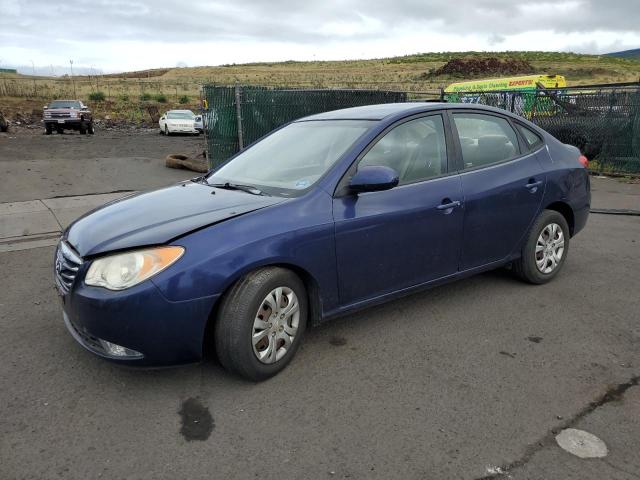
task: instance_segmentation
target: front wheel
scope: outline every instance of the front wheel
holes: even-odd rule
[[[170,134],[168,127],[168,126],[165,125],[165,127],[164,132],[166,136],[169,136]]]
[[[264,380],[280,372],[291,360],[300,344],[306,327],[308,312],[306,291],[302,282],[293,272],[282,268],[272,267],[258,270],[247,275],[238,281],[225,296],[219,309],[214,331],[216,351],[221,364],[228,370],[254,381]]]
[[[556,276],[564,264],[568,254],[570,238],[570,231],[566,220],[561,213],[551,210],[544,210],[535,221],[531,229],[520,258],[513,263],[513,271],[522,279],[530,283],[537,284],[547,283]]]

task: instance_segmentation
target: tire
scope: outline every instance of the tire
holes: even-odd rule
[[[543,284],[552,280],[562,268],[569,252],[570,234],[568,223],[561,213],[551,210],[544,210],[538,217],[531,228],[526,242],[522,250],[520,258],[513,263],[513,272],[524,281],[534,284]]]
[[[308,305],[306,292],[303,282],[291,271],[276,267],[269,267],[252,272],[239,280],[224,296],[217,315],[214,332],[215,345],[218,358],[225,369],[252,381],[261,381],[273,376],[285,368],[295,354],[304,336],[308,315]],[[271,307],[276,301],[276,297],[271,295],[281,289],[281,307],[285,312],[281,315],[270,316],[275,313]],[[298,307],[297,313],[286,316],[286,307],[295,304],[296,299]],[[264,315],[263,326],[256,327],[259,315]],[[271,345],[275,345],[275,355],[269,354],[274,351]],[[289,338],[290,344],[286,346],[286,338]],[[297,322],[297,329],[293,328]]]
[[[79,127],[79,133],[85,135],[86,135],[87,131],[87,126],[85,122],[83,121],[81,121]]]
[[[45,124],[45,134],[47,135],[51,135],[53,130],[52,125],[50,124]]]
[[[165,136],[170,136],[170,133],[167,125],[165,125],[165,129],[164,132]]]
[[[87,128],[88,133],[92,135],[95,134],[95,130],[94,125],[92,121],[90,121],[88,125],[88,130]]]

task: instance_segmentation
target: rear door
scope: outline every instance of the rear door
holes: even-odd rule
[[[464,235],[460,271],[466,270],[502,260],[514,252],[538,213],[543,195],[546,178],[535,151],[530,149],[514,128],[508,117],[498,114],[455,110],[450,112],[453,133],[458,143],[460,177],[464,198]]]
[[[448,153],[451,149],[451,136],[445,135],[446,115],[432,114],[398,123],[373,143],[343,180],[347,182],[351,175],[362,166],[383,165],[392,168],[399,174],[400,184],[391,190],[354,194],[346,193],[336,195],[333,205],[338,275],[341,303],[345,305],[358,302],[413,286],[455,273],[458,267],[462,233],[462,211],[460,178],[455,172],[451,173],[448,164]]]

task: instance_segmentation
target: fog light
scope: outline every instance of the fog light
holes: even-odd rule
[[[144,356],[141,353],[131,349],[100,339],[101,344],[107,353],[113,356],[124,357],[140,357]]]

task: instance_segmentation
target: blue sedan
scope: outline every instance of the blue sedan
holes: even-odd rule
[[[201,360],[205,346],[213,345],[223,367],[250,380],[263,380],[282,370],[293,357],[308,327],[334,317],[450,281],[507,265],[518,277],[533,284],[547,283],[558,274],[567,258],[571,238],[585,226],[591,204],[587,161],[575,147],[564,144],[524,119],[494,108],[457,104],[407,103],[358,107],[306,117],[278,129],[206,175],[171,186],[131,196],[106,205],[77,220],[64,233],[55,255],[55,280],[62,300],[63,318],[70,333],[84,348],[106,359],[126,364],[167,365]]]

